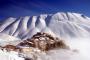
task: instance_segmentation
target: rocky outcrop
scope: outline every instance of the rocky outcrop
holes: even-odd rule
[[[12,45],[7,45],[1,48],[8,50],[6,51],[15,51],[19,52],[20,50],[20,48],[16,46]]]
[[[48,51],[48,50],[60,48],[65,49],[69,49],[69,48],[65,43],[64,41],[59,39],[60,38],[54,37],[51,35],[47,33],[39,32],[37,34],[33,35],[34,36],[30,39],[25,40],[19,44],[18,45],[18,46],[22,46],[25,47],[23,46],[28,47],[32,47],[40,49],[42,51]]]

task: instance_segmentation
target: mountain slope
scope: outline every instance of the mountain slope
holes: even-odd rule
[[[0,33],[0,43],[3,42],[14,41],[20,40],[20,39],[13,36],[8,35],[3,33]]]
[[[6,20],[5,22],[0,25],[0,32],[3,33],[13,36],[23,39],[31,38],[32,36],[38,32],[45,32],[50,33],[50,34],[59,36],[61,38],[65,38],[80,37],[86,37],[90,36],[90,18],[88,18],[88,17],[78,13],[74,13],[66,12],[68,13],[61,12],[59,12],[55,14],[42,14],[39,16],[28,16],[17,18],[11,18],[11,17]]]

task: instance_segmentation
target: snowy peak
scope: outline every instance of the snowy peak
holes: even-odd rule
[[[17,18],[11,18],[11,17],[7,19],[6,20],[5,22],[0,25],[0,32],[3,33],[13,36],[23,39],[31,38],[32,36],[38,32],[44,32],[49,33],[53,35],[56,35],[62,38],[67,37],[65,38],[78,37],[86,37],[90,35],[90,18],[81,14],[77,13],[73,13],[67,12],[68,13],[61,12],[59,12],[55,14],[42,14],[38,16],[28,16]]]
[[[54,17],[55,20],[62,21],[76,21],[80,19],[86,20],[88,18],[82,14],[76,13],[71,13],[69,12],[65,13],[63,12],[59,13],[61,12],[54,14],[52,18],[53,19]]]

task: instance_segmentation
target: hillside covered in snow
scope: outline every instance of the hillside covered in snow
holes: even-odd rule
[[[66,12],[68,13],[61,12],[59,12],[55,14],[42,14],[38,16],[28,16],[16,18],[11,17],[5,20],[0,26],[0,33],[4,33],[18,38],[23,39],[31,38],[32,36],[38,32],[45,32],[50,33],[50,34],[59,36],[61,38],[65,38],[80,37],[86,37],[90,36],[90,18],[88,18],[88,17],[78,13],[74,13]]]
[[[25,60],[25,56],[26,57],[32,58],[32,60],[90,60],[89,54],[90,54],[90,22],[90,18],[82,14],[76,13],[66,12],[68,13],[61,12],[57,12],[59,13],[51,14],[42,14],[38,16],[28,16],[16,18],[10,17],[4,21],[0,24],[0,59],[9,60]],[[12,48],[16,48],[17,47],[21,47],[23,51],[22,54],[23,52],[22,58],[19,54],[21,53],[21,51],[20,49],[19,53],[17,48],[16,51],[12,51]],[[57,41],[64,43],[65,49],[51,49],[53,48],[62,47],[59,43],[59,46]],[[7,47],[8,45],[11,51],[8,52],[8,49]],[[40,32],[38,36],[37,32]],[[34,46],[35,49],[31,48]],[[4,47],[3,49],[3,46],[6,46],[6,48]],[[59,41],[59,40],[63,40],[64,41]],[[66,47],[69,47],[67,50]],[[54,38],[57,37],[58,39]],[[41,37],[44,36],[44,38]],[[48,48],[48,49],[45,48],[49,47]],[[39,48],[40,50],[37,49]],[[37,39],[38,37],[38,41]],[[48,35],[49,34],[51,35]]]

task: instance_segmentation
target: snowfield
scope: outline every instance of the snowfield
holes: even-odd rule
[[[62,49],[58,49],[56,50],[51,50],[46,53],[42,52],[36,52],[28,53],[24,53],[26,54],[25,57],[27,57],[27,56],[32,59],[35,60],[61,60],[59,59],[64,60],[90,60],[90,57],[88,56],[83,55],[85,54],[79,53],[78,51],[66,50]],[[5,52],[1,51],[0,52],[0,59],[7,60],[24,60],[24,58],[23,57],[19,57],[18,52],[10,51],[12,52],[7,52],[3,51]]]
[[[0,50],[0,60],[2,59],[5,60],[25,60],[25,57],[27,57],[34,60],[61,60],[59,59],[64,60],[90,60],[89,54],[90,54],[89,50],[90,52],[90,42],[89,44],[90,41],[87,39],[83,38],[80,38],[76,39],[72,39],[72,41],[67,40],[69,41],[65,43],[68,44],[70,46],[70,50],[66,49],[56,49],[45,52],[38,51],[36,48],[34,51],[26,53],[22,53],[24,54],[20,57],[19,55],[20,53],[13,51],[8,52],[5,50],[1,51],[3,50]]]
[[[3,60],[1,59],[6,60],[23,60],[25,59],[18,56],[18,52],[16,52],[12,51],[8,52],[4,50],[5,51],[0,50],[0,60]]]

